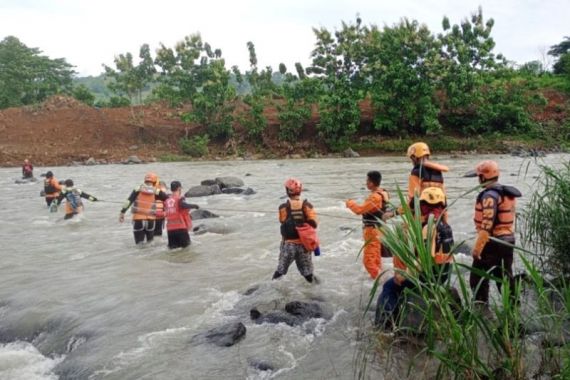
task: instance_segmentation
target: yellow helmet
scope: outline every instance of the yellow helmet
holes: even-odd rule
[[[417,158],[421,158],[425,156],[429,156],[430,152],[429,148],[427,144],[423,142],[418,142],[409,146],[408,150],[407,151],[407,157],[410,158],[414,157]]]
[[[446,203],[446,198],[444,193],[442,189],[437,187],[428,187],[422,191],[420,197],[420,201],[425,201],[426,203],[434,205],[439,203],[444,204]]]

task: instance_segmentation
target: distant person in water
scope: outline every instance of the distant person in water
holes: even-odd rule
[[[49,207],[54,200],[59,197],[62,187],[59,182],[54,176],[53,172],[49,171],[46,174],[44,182],[44,194],[47,206]]]
[[[163,200],[157,199],[156,202],[156,218],[155,223],[154,236],[162,236],[165,221],[164,204]],[[158,187],[160,191],[167,192],[166,182],[160,180]]]
[[[25,179],[29,178],[33,178],[33,166],[29,160],[27,159],[25,159],[22,168],[22,178]]]
[[[144,176],[144,183],[133,190],[124,206],[120,211],[119,222],[124,222],[124,217],[127,210],[132,206],[133,233],[136,245],[145,241],[151,242],[154,236],[156,217],[156,200],[166,200],[169,196],[157,187],[158,183],[158,177],[155,173],[149,172]]]
[[[171,249],[188,247],[191,243],[189,232],[192,226],[191,217],[189,211],[191,209],[199,209],[198,205],[186,203],[185,197],[182,194],[182,184],[178,181],[173,181],[170,186],[172,193],[164,202],[164,208],[168,238],[168,247]]]
[[[66,202],[65,209],[65,214],[64,219],[70,219],[83,211],[83,205],[82,198],[87,199],[91,201],[95,201],[99,200],[95,197],[86,193],[81,190],[74,187],[73,180],[67,179],[64,183],[65,185],[62,189],[60,194],[53,204],[57,207],[65,198]]]
[[[306,200],[301,200],[302,184],[300,181],[294,178],[290,178],[285,183],[285,187],[286,193],[289,199],[284,203],[279,206],[279,221],[281,224],[281,231],[282,239],[280,247],[280,252],[277,270],[274,272],[273,279],[276,279],[286,274],[291,264],[295,261],[298,270],[308,282],[317,283],[317,279],[313,274],[313,265],[311,252],[302,244],[297,228],[305,223],[317,229],[317,222],[316,213],[311,203]]]

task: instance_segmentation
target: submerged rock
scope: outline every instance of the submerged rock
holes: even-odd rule
[[[233,229],[229,226],[225,224],[219,224],[215,223],[213,224],[200,224],[194,227],[192,231],[197,235],[208,233],[225,234],[227,234],[233,232]]]
[[[236,187],[233,187],[229,188],[222,188],[222,193],[227,194],[236,194],[249,195],[256,194],[255,190],[249,187],[244,189],[245,188]]]
[[[215,185],[218,183],[215,180],[211,179],[207,179],[202,181],[201,181],[200,185],[205,186],[210,186]]]
[[[270,363],[267,362],[262,360],[255,359],[251,358],[253,359],[248,359],[248,364],[253,368],[260,371],[275,371],[276,367]]]
[[[284,323],[290,326],[296,326],[302,324],[305,320],[289,313],[281,311],[274,311],[263,314],[255,308],[250,310],[250,318],[255,322],[259,324],[266,323],[274,323],[272,324]]]
[[[246,333],[246,328],[244,324],[240,322],[233,322],[208,330],[207,332],[195,335],[190,342],[197,343],[207,342],[222,347],[230,347],[237,343],[245,337]]]
[[[319,303],[313,302],[292,301],[286,304],[285,309],[289,313],[299,317],[305,320],[313,318],[323,318],[328,319],[331,317],[325,313]]]
[[[193,209],[190,214],[193,220],[207,219],[212,218],[218,218],[220,217],[216,214],[211,212],[205,209]]]

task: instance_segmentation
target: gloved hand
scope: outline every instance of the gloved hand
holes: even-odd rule
[[[347,208],[350,208],[355,202],[355,201],[351,199],[347,199],[349,200],[346,200],[345,204]]]
[[[479,260],[481,257],[482,252],[485,246],[490,239],[490,235],[488,231],[484,230],[479,230],[477,234],[477,237],[474,245],[472,251],[472,255],[474,259]]]
[[[94,202],[99,200],[95,197],[93,196],[91,196],[90,195],[89,200]]]
[[[124,213],[120,213],[119,220],[120,223],[123,223],[125,218],[125,217]]]

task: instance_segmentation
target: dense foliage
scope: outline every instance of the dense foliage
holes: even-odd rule
[[[481,8],[455,25],[445,16],[438,34],[416,20],[403,19],[393,26],[365,25],[360,17],[333,30],[322,27],[314,29],[315,41],[310,63],[305,69],[299,62],[291,72],[281,63],[277,71],[271,67],[259,68],[254,42],[249,41],[244,47],[249,51],[250,68],[242,72],[238,66],[227,69],[220,49],[214,49],[197,34],[187,36],[173,47],[161,45],[154,53],[146,43],[141,46],[137,61],[131,53],[120,54],[115,59],[115,68],[105,66],[105,77],[85,79],[70,87],[71,67],[62,60],[52,60],[39,55],[38,49],[30,49],[11,36],[0,43],[0,108],[38,102],[53,93],[66,92],[89,104],[113,107],[159,99],[184,108],[183,121],[199,125],[212,139],[227,139],[232,137],[238,124],[246,130],[243,136],[256,143],[265,143],[269,112],[277,111],[277,138],[286,143],[294,143],[308,127],[315,127],[321,143],[332,149],[339,149],[354,141],[356,134],[375,134],[402,137],[445,134],[449,135],[524,134],[540,138],[552,127],[541,124],[530,116],[548,103],[541,93],[546,87],[570,93],[570,37],[551,47],[549,52],[556,60],[551,74],[541,62],[531,61],[516,68],[500,54],[495,53],[492,32],[494,20],[484,18]],[[362,114],[363,104],[370,105],[372,114],[364,124]],[[561,104],[561,113],[567,114],[566,105]],[[94,100],[88,89],[96,94]]]
[[[0,41],[0,108],[13,107],[38,103],[55,94],[64,93],[71,89],[73,71],[72,66],[63,59],[51,59],[42,55],[40,50],[36,48],[29,48],[15,37],[9,36]]]

